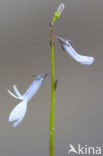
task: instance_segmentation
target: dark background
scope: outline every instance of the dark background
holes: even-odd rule
[[[57,35],[71,40],[73,45],[77,51],[81,54],[95,57],[95,62],[89,67],[82,66],[70,58],[62,49],[58,41],[55,42],[55,77],[59,79],[59,85],[56,91],[55,118],[55,156],[64,156],[66,148],[71,142],[76,148],[77,144],[92,146],[102,146],[103,142],[103,0],[25,0],[1,0],[0,3],[0,73],[0,156],[44,156],[48,156],[49,148],[49,121],[50,99],[50,76],[46,79],[44,84],[33,99],[29,103],[27,113],[21,124],[16,128],[12,128],[12,124],[8,123],[8,118],[11,111],[19,102],[19,101],[8,95],[7,88],[12,91],[12,85],[16,84],[22,95],[33,81],[32,75],[39,74],[50,71],[50,45],[49,47],[50,37],[49,24],[56,9],[62,1],[65,5],[65,9],[59,20],[55,23],[55,34]]]

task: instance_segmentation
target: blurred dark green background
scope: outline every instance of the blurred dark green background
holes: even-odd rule
[[[33,99],[29,103],[27,113],[21,124],[16,128],[12,128],[12,125],[8,121],[8,117],[11,111],[19,102],[19,101],[8,95],[7,89],[12,90],[12,85],[16,84],[22,95],[33,81],[32,75],[39,74],[50,71],[50,49],[49,45],[50,41],[50,37],[49,24],[56,9],[62,1],[65,5],[65,9],[60,19],[55,23],[55,34],[59,36],[63,37],[72,41],[72,44],[80,54],[91,56],[95,57],[95,62],[89,67],[82,66],[70,58],[61,48],[59,42],[56,41],[55,46],[55,77],[59,79],[59,85],[56,92],[55,119],[55,156],[64,156],[66,148],[70,143],[76,147],[78,143],[82,145],[86,144],[91,146],[93,145],[102,146],[103,142],[103,0],[26,0],[1,0],[0,3],[0,73],[0,156],[48,156],[49,138],[49,121],[50,99],[50,76],[46,79],[44,84]]]

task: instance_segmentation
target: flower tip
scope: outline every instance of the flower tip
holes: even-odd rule
[[[46,72],[45,74],[44,72],[44,77],[46,77],[50,74],[52,73],[50,72]]]
[[[65,44],[66,42],[67,41],[63,38],[58,36],[54,37],[58,40],[59,40],[60,43]]]
[[[13,123],[13,127],[17,127],[19,123],[18,122],[14,122],[16,123]]]
[[[64,10],[65,7],[64,3],[61,3],[58,8],[57,11],[61,14]]]
[[[94,57],[90,57],[90,64],[88,65],[91,65],[94,61],[95,60]]]
[[[77,62],[78,62],[83,65],[87,66],[91,65],[94,61],[94,57],[87,56],[77,55],[80,57],[77,58]]]

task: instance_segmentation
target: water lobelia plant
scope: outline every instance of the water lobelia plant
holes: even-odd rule
[[[57,9],[57,10],[54,14],[52,21],[50,24],[51,38],[50,45],[51,51],[51,97],[50,114],[50,120],[49,137],[49,154],[50,156],[54,156],[54,126],[55,118],[54,114],[55,106],[55,91],[57,87],[58,82],[57,78],[55,81],[54,74],[54,37],[55,39],[54,32],[54,25],[56,21],[60,16],[64,9],[65,8],[63,3],[61,3]],[[13,87],[16,94],[15,96],[10,90],[8,90],[9,94],[15,98],[22,100],[22,102],[21,102],[14,108],[10,114],[9,118],[9,122],[14,122],[13,127],[16,127],[23,119],[26,113],[28,103],[38,90],[43,83],[44,80],[47,75],[50,74],[50,73],[43,73],[45,74],[38,75],[36,76],[34,81],[32,84],[22,96],[15,85]],[[71,47],[70,40],[66,40],[58,36],[56,36],[56,40],[57,39],[60,41],[61,45],[64,50],[65,51],[76,61],[81,64],[87,66],[91,65],[94,61],[94,58],[90,56],[85,56],[78,54],[72,46]]]

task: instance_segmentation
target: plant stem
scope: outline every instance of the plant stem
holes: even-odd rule
[[[51,25],[51,41],[50,45],[51,49],[51,100],[50,115],[50,123],[49,138],[49,153],[50,151],[49,155],[51,156],[54,156],[54,117],[55,111],[54,113],[55,109],[55,95],[54,80],[54,27],[55,26]]]

